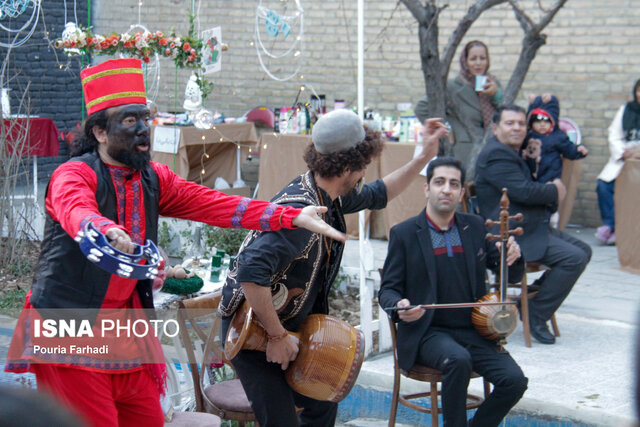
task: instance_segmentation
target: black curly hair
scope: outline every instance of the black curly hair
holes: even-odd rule
[[[102,129],[106,129],[108,120],[107,110],[101,110],[89,116],[85,121],[83,131],[79,128],[77,128],[72,131],[73,137],[70,143],[70,156],[75,157],[96,150],[99,144],[93,133],[93,127],[97,126]]]

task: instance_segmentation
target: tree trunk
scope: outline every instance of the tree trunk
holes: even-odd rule
[[[444,117],[445,113],[445,79],[443,79],[441,72],[441,65],[438,54],[438,48],[437,25],[433,24],[429,27],[420,24],[419,31],[421,58],[421,63],[425,82],[426,92],[429,102],[429,115],[433,117]]]
[[[514,70],[510,78],[507,86],[504,92],[503,99],[503,103],[513,103],[517,96],[532,62],[537,54],[538,49],[546,43],[546,36],[543,34],[537,34],[534,36],[528,35],[523,38],[522,47],[518,61]]]
[[[438,21],[440,12],[448,6],[437,7],[435,0],[398,0],[406,6],[418,23],[419,29],[420,54],[428,104],[427,110],[430,117],[445,117],[447,112],[459,116],[456,105],[451,104],[446,85],[451,64],[456,50],[471,26],[485,11],[503,3],[509,3],[524,32],[520,56],[503,95],[503,103],[513,103],[523,83],[529,68],[537,53],[538,49],[546,43],[546,36],[540,33],[553,19],[558,11],[563,7],[567,0],[559,0],[549,9],[545,9],[538,3],[538,8],[544,12],[538,23],[534,23],[525,10],[521,8],[516,0],[477,0],[471,4],[451,35],[444,50],[443,57],[440,57],[438,44],[439,32]],[[491,129],[487,129],[484,138],[474,145],[470,161],[469,176],[472,176],[475,160],[486,139],[491,133]],[[440,144],[439,155],[450,154],[452,150],[448,140],[443,138]],[[459,117],[462,125],[468,127],[463,118]]]
[[[424,10],[425,14],[425,18],[419,25],[419,34],[421,62],[428,101],[428,113],[429,117],[439,117],[444,118],[446,114],[445,101],[446,103],[446,78],[442,74],[442,65],[439,57],[438,42],[438,36],[439,30],[437,18],[438,9],[433,5],[428,5]],[[451,155],[452,148],[447,138],[442,137],[440,141],[438,155]]]

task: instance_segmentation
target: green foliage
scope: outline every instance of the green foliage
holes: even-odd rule
[[[173,218],[166,221],[161,221],[158,230],[158,245],[167,251],[169,255],[181,258],[189,257],[204,258],[208,258],[215,254],[215,249],[221,249],[230,255],[235,255],[238,251],[247,233],[247,230],[241,229],[221,228],[199,223],[186,221],[179,222]]]
[[[330,293],[331,297],[335,297],[338,295],[340,287],[343,282],[349,283],[354,282],[357,278],[356,276],[352,276],[343,272],[345,271],[340,267],[339,271],[333,283],[332,282]]]
[[[240,424],[236,421],[228,420],[222,420],[221,425],[221,427],[239,427]],[[252,421],[248,421],[250,422],[245,422],[245,426],[248,427],[254,427],[255,425],[256,424]]]
[[[24,305],[26,293],[26,291],[19,288],[15,288],[5,293],[0,299],[0,311],[4,311],[20,309]]]
[[[25,275],[25,276],[33,274],[34,270],[34,266],[32,262],[27,260],[20,260],[7,266],[10,273],[14,276],[18,276]]]
[[[217,383],[229,380],[236,378],[236,374],[232,367],[226,364],[222,364],[224,365],[216,367],[212,366],[210,368],[210,372],[212,383]]]
[[[203,234],[204,244],[207,249],[210,250],[214,247],[218,249],[223,249],[227,254],[234,255],[237,253],[248,232],[243,229],[222,228],[206,225],[203,228]]]
[[[175,231],[170,228],[167,222],[161,222],[158,231],[158,246],[164,248],[168,248],[171,244],[172,240],[174,239],[176,235]]]

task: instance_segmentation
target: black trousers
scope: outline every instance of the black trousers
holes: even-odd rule
[[[242,350],[232,361],[239,378],[248,397],[255,415],[261,427],[295,427],[299,426],[328,427],[334,426],[337,414],[338,404],[333,402],[319,401],[302,395],[292,390],[285,380],[284,372],[279,364],[267,362],[265,352]],[[299,419],[296,413],[295,406],[303,409]]]
[[[454,329],[431,327],[421,342],[416,362],[442,371],[442,398],[444,427],[467,427],[466,398],[471,372],[476,371],[495,386],[490,395],[477,410],[470,424],[477,427],[487,427],[498,426],[509,411],[519,400],[527,388],[528,381],[520,368],[509,354],[499,352],[495,344],[486,340],[474,329]]]
[[[572,237],[565,233],[555,229],[551,229],[547,248],[542,258],[536,261],[550,267],[535,283],[540,286],[539,292],[529,303],[530,316],[545,321],[549,320],[567,296],[590,260],[592,253],[590,246],[578,239]]]

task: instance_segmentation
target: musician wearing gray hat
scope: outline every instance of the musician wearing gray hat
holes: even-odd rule
[[[266,351],[241,350],[232,360],[257,419],[261,427],[316,426],[330,426],[334,424],[337,411],[337,403],[314,400],[292,390],[285,380],[284,371],[298,354],[298,341],[286,331],[295,331],[307,316],[314,313],[328,314],[328,294],[339,269],[344,243],[300,229],[269,233],[251,232],[246,238],[231,269],[224,287],[219,313],[222,317],[222,337],[226,336],[233,315],[246,300],[269,336]],[[447,129],[440,119],[430,119],[425,122],[422,153],[388,175],[371,183],[363,184],[366,166],[382,152],[384,141],[381,133],[365,127],[357,115],[347,110],[336,110],[320,118],[313,127],[311,143],[303,156],[310,170],[295,179],[272,199],[273,203],[299,207],[316,204],[328,207],[323,219],[340,231],[346,231],[344,215],[366,209],[382,209],[410,183],[436,153],[439,139],[446,135]],[[296,407],[303,409],[298,418]]]

